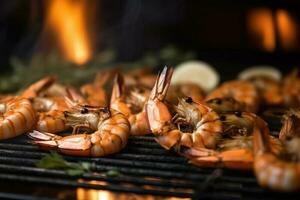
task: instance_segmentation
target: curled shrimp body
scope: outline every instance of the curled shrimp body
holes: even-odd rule
[[[14,137],[26,132],[27,131],[31,130],[34,126],[36,122],[36,118],[35,113],[31,104],[29,100],[25,98],[19,97],[14,97],[0,102],[0,139],[5,139]]]
[[[252,170],[254,161],[253,146],[253,135],[257,132],[264,131],[268,131],[267,129],[263,129],[257,128],[256,121],[264,121],[252,113],[246,112],[236,112],[234,113],[221,114],[220,118],[223,124],[223,130],[222,137],[219,141],[215,149],[189,149],[182,153],[187,157],[190,162],[198,166],[205,167],[224,167],[233,169],[246,170]],[[279,140],[270,136],[269,139],[272,145],[271,150],[274,154],[274,155],[278,155],[282,150],[282,146]]]
[[[124,115],[114,110],[106,108],[102,108],[86,106],[79,106],[71,112],[66,111],[65,116],[69,125],[71,125],[76,133],[82,128],[94,131],[92,134],[78,134],[62,137],[54,134],[35,131],[28,134],[31,138],[35,139],[34,143],[45,149],[55,149],[64,154],[78,156],[83,156],[100,157],[118,152],[126,146],[129,134],[130,126],[128,121]]]
[[[275,155],[271,150],[272,146],[268,138],[268,131],[257,131],[254,135],[254,150],[255,156],[254,167],[256,176],[260,185],[274,190],[281,191],[291,191],[300,190],[300,165],[299,161],[300,155],[300,139],[297,137],[299,129],[299,123],[294,123],[297,122],[289,117],[300,118],[294,114],[290,114],[286,119],[282,128],[281,133],[281,138],[283,134],[287,137],[294,137],[288,141],[283,140],[284,149],[280,155]],[[260,122],[260,130],[267,129],[266,124]],[[292,127],[290,123],[293,123]]]
[[[231,98],[235,99],[235,100],[245,104],[245,110],[243,111],[255,112],[258,110],[259,104],[259,97],[258,92],[255,86],[249,82],[241,80],[236,80],[232,81],[229,81],[224,83],[219,87],[210,93],[206,98],[207,101],[217,98]]]
[[[192,98],[195,101],[199,102],[203,100],[205,94],[202,88],[195,84],[191,83],[186,83],[184,84],[179,84],[171,85],[168,91],[166,99],[169,102],[173,104],[177,104],[179,98],[187,97],[187,96]]]
[[[80,90],[83,95],[85,98],[88,104],[88,105],[95,106],[107,106],[108,102],[107,101],[107,94],[104,88],[104,87],[115,72],[115,70],[110,70],[106,71],[98,72],[96,75],[94,82],[92,83],[85,84],[80,87]]]
[[[285,105],[289,107],[299,107],[300,105],[300,80],[299,75],[300,73],[298,69],[295,69],[285,77],[283,81],[282,86],[283,100]]]
[[[255,85],[259,93],[262,100],[265,105],[281,105],[283,102],[283,97],[280,83],[276,80],[268,77],[266,76],[253,76],[255,77],[251,77],[248,79],[247,80]]]
[[[134,85],[134,86],[139,85],[140,85],[147,88],[152,88],[153,84],[154,85],[156,78],[156,76],[155,75],[151,73],[152,69],[146,67],[144,68],[138,68],[130,71],[124,75],[125,82],[127,86]]]
[[[148,98],[150,91],[146,88],[140,85],[136,85],[126,86],[124,82],[123,76],[117,73],[114,83],[111,99],[110,107],[122,113],[126,116],[130,123],[131,129],[130,133],[133,135],[143,135],[147,134],[151,132],[148,126],[146,113],[144,106]]]
[[[245,103],[244,103],[237,101],[233,98],[229,97],[228,98],[224,97],[226,98],[214,98],[207,101],[204,103],[206,104],[211,108],[218,113],[234,112],[235,111],[241,112],[246,110],[246,108]]]
[[[181,146],[189,148],[214,148],[219,138],[222,131],[222,126],[218,114],[208,107],[203,104],[195,102],[190,98],[186,98],[179,100],[179,104],[174,108],[175,114],[172,113],[171,110],[164,101],[170,82],[172,74],[172,69],[165,67],[159,75],[149,98],[146,104],[146,108],[149,126],[155,137],[157,142],[165,148],[168,149],[181,147]]]
[[[187,157],[191,163],[203,167],[224,167],[233,169],[246,170],[252,169],[253,165],[252,140],[253,120],[254,116],[252,113],[242,112],[236,112],[232,113],[220,114],[220,118],[223,127],[223,131],[214,149],[200,148],[197,149],[193,148],[184,151],[183,155]]]
[[[67,97],[73,100],[77,100],[80,102],[84,101],[73,88],[63,87],[57,87],[60,89],[56,89],[55,92],[48,93],[47,90],[53,85],[55,80],[53,77],[49,76],[42,79],[34,83],[25,90],[21,96],[25,96],[25,97],[29,98],[36,113],[37,119],[35,129],[39,131],[44,131],[54,133],[63,131],[69,128],[65,123],[64,115],[64,111],[69,109],[69,105],[65,98]],[[66,96],[46,96],[51,94],[54,95],[54,94],[61,95],[68,95]]]
[[[57,79],[53,76],[48,76],[39,80],[33,84],[31,85],[22,92],[21,96],[25,98],[32,98],[38,96],[42,91],[47,89],[48,88],[52,85],[53,85],[56,80]]]

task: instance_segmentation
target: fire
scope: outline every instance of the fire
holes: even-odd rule
[[[88,32],[87,21],[87,7],[88,1],[84,0],[49,0],[47,7],[46,18],[46,25],[48,30],[52,32],[62,51],[63,56],[68,60],[72,62],[80,65],[86,62],[91,58],[92,54],[90,37]]]
[[[272,10],[267,8],[259,8],[253,10],[249,12],[248,19],[248,27],[256,45],[261,46],[264,50],[269,51],[274,51],[277,46],[275,45],[281,45],[282,48],[287,49],[291,49],[296,47],[297,41],[297,35],[296,24],[294,20],[290,14],[286,10],[280,9],[272,12]],[[276,40],[278,43],[280,44],[276,44]]]
[[[272,13],[270,9],[262,8],[258,9],[256,9],[250,12],[249,15],[249,23],[248,21],[249,28],[251,32],[257,40],[258,38],[258,43],[260,43],[264,49],[268,51],[272,51],[274,50],[276,46],[275,37],[275,29],[272,17]]]
[[[277,19],[278,27],[279,37],[282,43],[281,44],[283,48],[288,49],[294,48],[296,45],[297,36],[296,35],[296,25],[293,19],[289,13],[285,10],[281,9],[277,11]]]

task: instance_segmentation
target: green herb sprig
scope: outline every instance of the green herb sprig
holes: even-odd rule
[[[36,166],[40,168],[51,169],[57,169],[66,170],[67,173],[72,176],[80,176],[84,174],[85,173],[91,172],[94,168],[95,170],[95,164],[87,162],[71,163],[64,160],[62,156],[55,152],[51,152],[43,157],[43,158],[36,163]]]

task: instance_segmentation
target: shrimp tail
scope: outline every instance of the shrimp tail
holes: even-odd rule
[[[56,76],[51,75],[46,77],[42,79],[41,79],[38,81],[29,86],[21,95],[23,97],[27,98],[31,98],[35,97],[42,91],[50,87],[56,80],[57,79]]]
[[[125,95],[125,86],[124,77],[119,73],[117,73],[115,77],[114,82],[111,98],[111,104],[121,97],[121,96]]]
[[[46,132],[42,132],[35,130],[32,132],[28,133],[28,136],[33,139],[36,140],[46,141],[55,139],[59,139],[62,137],[51,133]]]
[[[157,78],[154,86],[152,90],[149,98],[152,99],[156,99],[156,98],[161,101],[162,100],[165,98],[167,91],[170,85],[171,80],[173,72],[173,68],[168,68],[166,65],[164,68],[159,74]]]
[[[34,131],[28,134],[32,139],[34,139],[33,143],[39,146],[41,149],[46,150],[50,150],[57,149],[58,151],[63,153],[67,155],[82,156],[88,156],[90,155],[91,143],[89,135],[85,134],[72,135],[64,137],[63,137],[53,134],[45,132]]]

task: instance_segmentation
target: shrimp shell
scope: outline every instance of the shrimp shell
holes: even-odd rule
[[[130,126],[128,121],[124,115],[116,111],[105,109],[105,113],[95,108],[82,106],[83,110],[78,112],[74,111],[65,113],[66,117],[74,127],[79,126],[89,128],[95,131],[91,134],[78,134],[62,137],[54,134],[36,131],[29,133],[29,136],[35,140],[34,143],[47,150],[54,149],[64,154],[78,156],[83,156],[100,157],[118,152],[126,146],[128,139]]]
[[[245,103],[246,106],[244,111],[254,112],[254,113],[258,110],[260,99],[258,93],[258,92],[255,86],[249,82],[241,80],[232,80],[234,81],[229,81],[224,83],[219,87],[213,91],[206,97],[206,101],[217,98],[232,98],[240,102]]]
[[[5,139],[14,137],[24,133],[32,129],[36,122],[36,118],[35,113],[31,104],[29,100],[25,98],[19,97],[13,97],[15,98],[11,98],[7,101],[1,102],[0,105],[0,112],[1,116],[0,121],[0,139]]]

